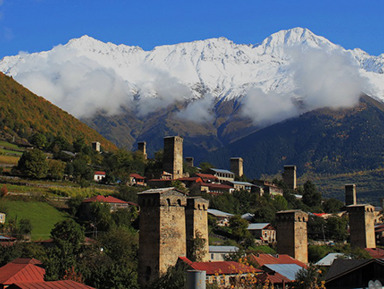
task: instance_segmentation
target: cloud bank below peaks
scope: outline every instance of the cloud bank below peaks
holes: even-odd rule
[[[214,120],[214,114],[213,109],[215,102],[215,98],[211,94],[207,94],[200,98],[192,101],[188,104],[186,108],[180,111],[175,116],[180,119],[202,124],[203,123],[212,123]]]
[[[44,97],[48,100],[77,117],[88,117],[93,115],[97,111],[101,110],[112,114],[119,112],[121,104],[130,102],[130,90],[125,81],[112,70],[101,66],[96,62],[89,59],[83,56],[74,56],[72,52],[62,47],[55,47],[54,52],[44,57],[35,58],[33,54],[26,56],[29,60],[19,65],[20,73],[14,78],[35,93]]]
[[[250,88],[242,100],[242,112],[244,116],[248,117],[256,124],[264,126],[269,125],[312,110],[326,107],[334,109],[352,107],[358,103],[361,94],[367,81],[359,74],[359,68],[347,53],[344,53],[337,50],[327,51],[312,48],[303,50],[298,46],[289,50],[290,59],[289,63],[283,69],[288,72],[292,80],[294,89],[288,93],[280,93],[273,91],[265,92],[258,88]]]

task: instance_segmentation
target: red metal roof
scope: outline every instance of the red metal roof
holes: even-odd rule
[[[110,203],[119,203],[126,204],[128,203],[124,201],[111,196],[107,196],[107,197],[101,195],[97,195],[99,196],[96,196],[83,200],[83,203],[95,202]]]
[[[12,284],[8,289],[90,289],[95,288],[70,280],[61,280],[63,281],[39,282],[17,283]]]
[[[179,178],[176,180],[181,181],[193,181],[197,183],[198,182],[203,182],[201,178],[199,177],[182,177],[184,178]]]
[[[42,268],[36,265],[42,263],[35,259],[19,258],[7,264],[0,268],[0,284],[5,284],[7,285],[18,282],[35,282],[44,281],[45,269]]]
[[[224,261],[202,262],[191,262],[188,258],[184,257],[179,257],[179,259],[186,263],[192,268],[196,270],[205,271],[207,275],[222,274],[228,274],[251,273],[260,273],[264,271],[251,267],[237,262],[231,261]]]
[[[318,217],[323,217],[329,214],[325,213],[314,213],[312,214]]]
[[[223,189],[232,189],[232,187],[227,185],[221,184],[205,183],[200,184],[203,186],[206,186],[210,188]]]
[[[94,175],[105,175],[107,174],[103,171],[96,171],[95,170]]]
[[[130,176],[131,177],[133,177],[137,179],[143,179],[143,180],[146,178],[140,175],[135,173],[131,173]]]
[[[273,272],[275,273],[264,273],[259,275],[258,274],[256,278],[263,283],[265,283],[266,280],[268,280],[273,284],[277,284],[288,283],[295,282],[291,280],[282,275],[277,272]]]
[[[275,255],[267,254],[252,254],[247,257],[249,258],[251,262],[253,262],[257,263],[260,267],[265,265],[266,264],[295,264],[301,267],[306,268],[306,264],[291,257],[291,256],[284,254]]]
[[[199,178],[200,177],[204,179],[218,180],[219,179],[215,176],[211,174],[206,174],[198,173],[196,174]]]
[[[378,259],[376,258],[383,259],[384,257],[384,250],[380,248],[365,248],[364,250],[373,258]]]

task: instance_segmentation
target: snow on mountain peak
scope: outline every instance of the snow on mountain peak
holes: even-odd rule
[[[281,96],[288,100],[294,97],[305,98],[307,94],[321,95],[318,90],[314,93],[313,82],[317,88],[332,87],[321,92],[328,93],[333,90],[343,92],[337,88],[337,80],[341,80],[344,85],[349,85],[345,70],[357,79],[355,65],[360,67],[360,74],[372,84],[366,91],[384,99],[383,71],[384,65],[384,56],[375,57],[357,49],[348,51],[305,28],[294,28],[280,31],[269,36],[259,45],[237,44],[223,37],[155,47],[152,51],[144,51],[141,47],[105,43],[85,35],[46,52],[5,57],[0,63],[0,71],[12,76],[25,86],[76,116],[90,115],[101,107],[105,110],[115,114],[121,106],[138,105],[133,99],[140,99],[138,109],[143,114],[165,106],[179,99],[199,99],[209,95],[218,101],[243,97],[256,89],[261,91],[248,105],[261,101],[260,96],[265,99],[272,92],[280,101]],[[292,57],[292,50],[296,51],[300,57]],[[327,70],[332,71],[333,75],[325,77]],[[329,58],[320,54],[326,52]],[[310,82],[310,87],[303,89]],[[313,98],[311,103],[317,103]],[[306,64],[301,59],[306,59]]]
[[[330,50],[336,49],[339,47],[323,37],[316,35],[307,28],[299,28],[295,28],[287,30],[282,30],[269,36],[262,42],[260,46],[263,50],[263,53],[284,58],[287,48],[300,46],[303,50],[310,48]]]

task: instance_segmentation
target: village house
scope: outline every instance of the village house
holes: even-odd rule
[[[103,171],[95,171],[94,174],[94,181],[99,182],[105,178],[106,177],[106,173]]]
[[[89,211],[89,208],[90,204],[97,202],[98,203],[109,205],[110,209],[111,212],[115,211],[119,209],[125,209],[129,207],[131,205],[133,205],[133,203],[129,204],[131,203],[116,198],[111,196],[105,196],[100,195],[89,198],[83,200],[82,205],[83,206],[85,211]]]
[[[232,216],[233,218],[233,214],[228,213],[220,211],[221,210],[213,209],[208,209],[207,211],[209,216],[210,215],[213,216],[217,218],[217,225],[220,226],[228,226],[229,224],[229,220]]]
[[[232,254],[237,253],[239,250],[239,248],[235,246],[209,246],[209,252],[211,261],[225,261],[225,258]]]
[[[200,177],[204,183],[219,183],[219,179],[215,176],[212,174],[207,174],[199,173],[194,174],[198,177]]]
[[[249,279],[255,277],[259,274],[263,273],[263,271],[243,264],[238,262],[232,261],[226,261],[204,262],[194,262],[190,261],[187,257],[179,257],[178,264],[183,263],[191,269],[206,272],[206,281],[211,284],[217,284],[221,286],[229,286],[234,285],[241,279]]]
[[[147,185],[152,188],[164,188],[171,187],[174,180],[170,179],[150,179],[147,181]]]
[[[233,187],[234,191],[238,191],[242,190],[249,191],[247,192],[255,191],[256,187],[255,185],[248,182],[233,181],[229,181],[226,183],[232,187]]]
[[[22,258],[18,258],[1,267],[0,268],[0,289],[7,288],[12,284],[18,282],[40,282],[44,281],[45,269],[41,267],[42,263],[36,259]]]
[[[176,180],[179,181],[185,185],[185,186],[189,188],[195,185],[199,185],[204,182],[203,181],[200,177],[182,177],[184,178],[180,178]]]
[[[246,257],[250,263],[254,264],[258,267],[265,271],[265,273],[257,276],[258,280],[264,283],[267,279],[275,288],[289,288],[289,285],[295,281],[295,274],[303,268],[307,268],[306,264],[286,254],[279,254],[275,255],[269,254],[251,254]]]
[[[276,231],[270,223],[250,223],[247,229],[255,238],[257,242],[261,244],[271,244],[276,242]]]
[[[4,224],[5,223],[6,215],[5,213],[0,213],[0,224]]]
[[[231,193],[234,191],[233,187],[230,186],[226,184],[216,183],[201,183],[200,186],[200,191],[206,193],[216,195],[227,193]]]
[[[347,259],[336,259],[331,266],[326,275],[325,280],[325,287],[328,289],[351,288],[381,288],[379,287],[369,287],[370,280],[372,282],[378,281],[382,284],[384,284],[384,259],[353,260]]]
[[[145,180],[146,178],[136,173],[131,173],[129,177],[129,185],[132,186],[146,186]]]
[[[233,172],[229,171],[228,170],[211,168],[209,170],[211,174],[218,178],[219,182],[222,183],[229,181],[234,181],[235,179],[235,175]]]
[[[42,266],[42,264],[39,260],[31,258],[18,258],[1,267],[0,268],[0,289],[8,288],[9,289],[13,289],[52,288],[61,288],[84,289],[91,289],[94,288],[71,280],[53,281],[44,281],[45,274],[45,270]]]
[[[256,185],[256,187],[255,191],[257,192],[259,196],[261,196],[265,194],[269,194],[272,198],[277,195],[283,196],[283,190],[271,182],[266,181],[262,180],[256,180],[252,182]]]
[[[247,256],[247,257],[251,263],[256,264],[260,267],[265,266],[263,265],[278,264],[295,264],[301,267],[302,268],[307,268],[306,264],[286,254],[278,254],[274,255],[270,254],[251,254]]]

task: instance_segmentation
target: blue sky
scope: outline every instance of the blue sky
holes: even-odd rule
[[[154,46],[184,42],[223,36],[237,43],[254,44],[258,43],[271,34],[280,30],[296,27],[304,27],[348,49],[352,49],[358,47],[374,55],[384,53],[384,26],[383,22],[384,0],[348,1],[340,0],[304,1],[274,0],[242,0],[236,1],[196,0],[192,1],[175,0],[19,0],[0,0],[0,59],[5,56],[18,54],[19,51],[34,52],[48,50],[59,44],[65,44],[69,40],[86,34],[102,41],[130,45],[136,45],[150,51]]]

